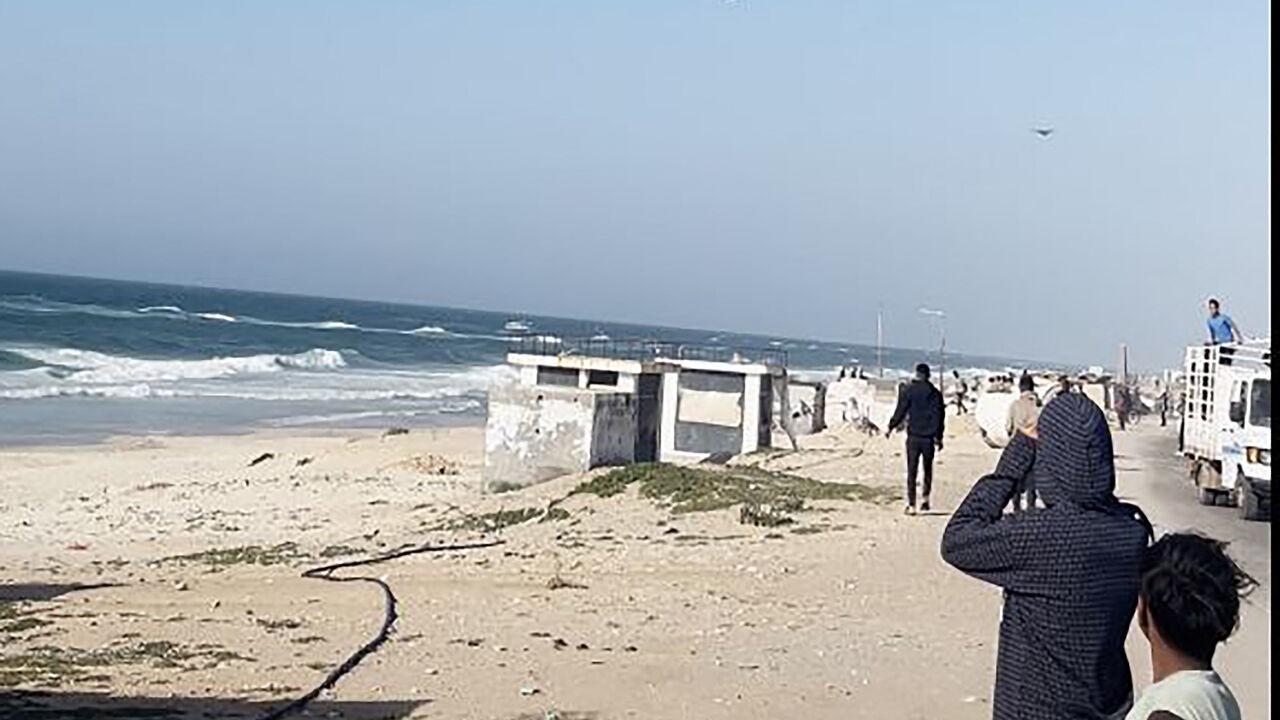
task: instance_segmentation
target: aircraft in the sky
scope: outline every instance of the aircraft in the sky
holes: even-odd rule
[[[1031,129],[1031,131],[1043,139],[1048,139],[1055,131],[1054,127],[1036,127]]]

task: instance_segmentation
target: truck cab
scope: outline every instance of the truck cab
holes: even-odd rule
[[[1244,373],[1232,378],[1229,394],[1230,402],[1227,422],[1222,430],[1222,486],[1231,490],[1242,517],[1256,520],[1270,505],[1271,461],[1271,438],[1270,377]]]

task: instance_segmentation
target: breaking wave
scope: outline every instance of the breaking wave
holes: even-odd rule
[[[421,401],[459,400],[461,406],[441,407],[438,412],[459,412],[478,408],[490,382],[507,378],[513,373],[504,365],[429,369],[384,369],[364,363],[352,364],[357,355],[320,347],[296,354],[265,354],[189,360],[164,360],[128,357],[71,348],[8,348],[4,351],[40,366],[0,373],[0,399],[18,400],[58,397],[145,398],[223,398],[271,401]]]
[[[291,355],[270,354],[224,357],[196,360],[165,360],[143,359],[68,348],[9,348],[8,352],[51,367],[52,376],[84,383],[114,383],[163,380],[206,379],[239,375],[279,372],[288,369],[311,370],[328,370],[346,367],[347,363],[341,352],[319,348]]]

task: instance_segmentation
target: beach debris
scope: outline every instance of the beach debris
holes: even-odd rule
[[[255,466],[261,463],[275,458],[275,454],[271,452],[264,452],[249,462],[248,466],[251,467]]]
[[[414,455],[397,462],[391,466],[430,475],[460,475],[460,470],[456,462],[442,456],[428,453]]]
[[[763,527],[776,527],[791,524],[796,520],[785,513],[803,510],[803,500],[796,498],[784,498],[779,502],[775,504],[745,502],[740,509],[738,521],[742,524]]]
[[[173,586],[175,591],[182,592],[189,590],[189,585],[184,581],[176,581]]]
[[[73,542],[66,545],[66,549],[74,551],[83,551],[89,549],[89,545],[79,542]]]
[[[529,697],[540,694],[541,690],[536,685],[528,684],[522,684],[519,690],[521,696]]]
[[[569,580],[564,579],[558,572],[547,581],[547,590],[574,589],[587,589],[587,585]]]
[[[408,428],[396,426],[389,428],[383,433],[383,437],[388,437],[406,435],[410,432]]]
[[[302,467],[314,462],[314,458],[309,456],[298,459],[295,464],[296,467]]]

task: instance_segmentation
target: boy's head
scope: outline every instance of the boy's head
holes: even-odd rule
[[[1019,380],[1019,387],[1021,392],[1033,392],[1035,389],[1034,379],[1028,374],[1023,373]]]
[[[917,380],[926,381],[930,378],[930,374],[931,374],[929,365],[925,363],[920,363],[915,368]]]
[[[1218,645],[1233,633],[1238,623],[1240,601],[1257,583],[1226,554],[1226,543],[1191,533],[1172,533],[1166,535],[1146,550],[1142,563],[1138,614],[1140,627],[1154,647],[1158,644],[1200,663],[1209,664]]]

